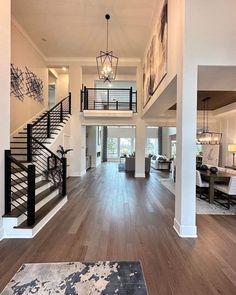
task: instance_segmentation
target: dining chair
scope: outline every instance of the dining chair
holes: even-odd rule
[[[196,170],[196,184],[197,192],[199,192],[199,198],[203,199],[207,199],[208,197],[209,196],[202,197],[204,191],[207,191],[209,188],[209,183],[205,181],[202,180],[201,176],[200,171]]]
[[[236,176],[231,176],[230,179],[229,184],[215,184],[214,187],[218,194],[218,198],[214,199],[216,200],[214,201],[225,207],[228,209],[230,209],[230,205],[233,204],[235,204],[235,202],[232,198],[236,196]],[[223,198],[226,197],[227,199],[227,203],[223,202]]]

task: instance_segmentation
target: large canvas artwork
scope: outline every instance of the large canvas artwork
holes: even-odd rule
[[[168,41],[167,36],[168,12],[167,0],[163,0],[162,8],[160,15],[160,20],[158,23],[150,44],[144,63],[143,70],[143,78],[144,100],[144,106],[155,92],[167,73],[167,45]]]
[[[203,156],[202,162],[205,164],[215,166],[219,166],[219,159],[220,149],[220,145],[203,145],[203,150],[202,148]]]

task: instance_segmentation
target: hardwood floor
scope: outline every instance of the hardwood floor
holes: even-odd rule
[[[118,164],[108,164],[89,171],[83,178],[72,178],[68,179],[69,201],[33,240],[4,240],[0,242],[0,291],[23,263],[34,262],[85,261],[102,260],[141,260],[148,288],[150,295],[164,294],[184,295],[199,294],[203,295],[214,294],[236,294],[236,216],[211,216],[197,215],[198,239],[182,239],[178,237],[173,228],[174,210],[174,196],[157,181],[158,177],[166,177],[161,173],[151,173],[147,179],[135,179],[131,176],[118,172]]]

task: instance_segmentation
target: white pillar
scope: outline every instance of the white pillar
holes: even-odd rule
[[[0,205],[0,241],[3,236],[2,220],[1,217],[4,213],[4,175],[4,150],[9,149],[10,145],[10,61],[11,48],[10,41],[11,32],[10,27],[10,12],[11,0],[1,0],[0,3],[0,91],[1,89],[0,102],[1,107],[0,114],[0,133],[1,137],[0,150]]]
[[[69,68],[69,85],[70,91],[72,95],[72,107],[71,130],[71,147],[73,150],[71,157],[71,176],[82,176],[86,171],[86,163],[85,159],[86,147],[86,127],[81,125],[80,115],[80,92],[82,85],[82,69],[80,63],[72,63]]]
[[[145,151],[146,131],[146,126],[144,120],[137,118],[136,126],[136,130],[135,149],[135,177],[138,178],[144,178],[145,176]]]
[[[193,238],[197,236],[196,219],[196,195],[195,191],[196,179],[196,130],[197,108],[197,67],[189,64],[188,67],[184,67],[182,75],[178,76],[177,89],[177,137],[176,144],[177,142],[176,173],[176,185],[175,208],[175,212],[174,227],[179,236],[184,237],[191,237]]]

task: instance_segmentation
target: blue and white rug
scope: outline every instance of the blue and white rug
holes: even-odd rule
[[[144,295],[148,294],[140,262],[122,261],[107,262],[100,261],[96,262],[47,263],[23,264],[1,294],[4,295],[29,295],[33,294],[44,295],[58,295],[62,294],[67,295],[126,295]]]

